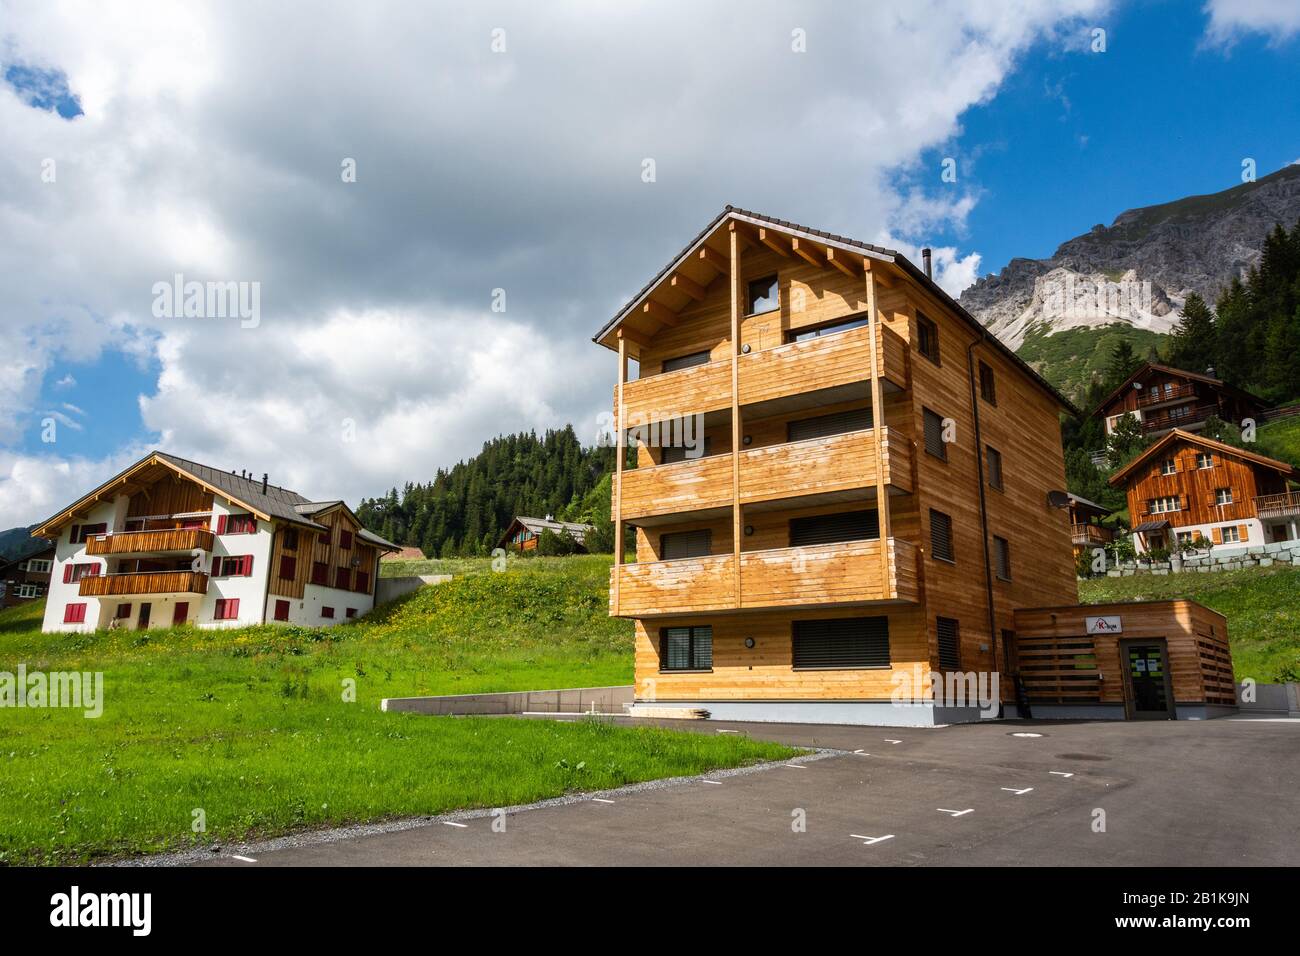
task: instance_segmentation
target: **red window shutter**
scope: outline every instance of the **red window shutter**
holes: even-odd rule
[[[216,600],[214,607],[214,619],[219,620],[224,618],[225,604],[225,599],[220,598]]]
[[[221,535],[226,533],[228,517],[227,515],[220,515],[218,518],[217,534]]]
[[[74,566],[71,562],[64,565],[63,583],[71,583],[73,579]]]
[[[253,555],[248,555],[243,557],[243,576],[251,576],[253,569]]]
[[[240,599],[235,598],[233,599],[228,599],[227,603],[228,617],[232,619],[239,617],[239,607]]]
[[[278,621],[287,621],[289,617],[289,602],[286,600],[277,600],[275,604],[274,619]]]

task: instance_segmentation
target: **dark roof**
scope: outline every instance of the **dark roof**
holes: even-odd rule
[[[1193,372],[1157,363],[1145,362],[1098,404],[1089,417],[1097,417],[1126,389],[1130,387],[1135,380],[1150,371],[1156,371],[1208,384],[1239,396],[1262,407],[1266,407],[1268,403],[1264,400],[1247,391],[1205,374]]]
[[[965,309],[922,270],[897,251],[740,208],[728,205],[633,297],[592,339],[597,343],[623,320],[632,308],[668,275],[728,217],[742,218],[759,222],[789,231],[794,231],[825,243],[860,250],[884,261],[893,262],[975,329],[991,344],[1071,414],[1078,417],[1081,413],[1070,401]]]
[[[1095,510],[1105,514],[1113,513],[1107,508],[1080,496],[1067,492],[1069,499],[1073,502]]]
[[[580,543],[587,532],[593,529],[592,525],[573,522],[563,522],[552,519],[521,516],[515,516],[498,542],[498,546],[503,546],[508,539],[514,526],[518,524],[533,533],[538,534],[547,529],[557,533],[564,533]]]
[[[1170,521],[1166,519],[1162,520],[1143,522],[1131,530],[1135,533],[1146,533],[1165,529],[1170,527]]]

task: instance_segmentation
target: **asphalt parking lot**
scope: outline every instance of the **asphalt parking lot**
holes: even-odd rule
[[[1300,721],[1225,719],[1203,722],[996,722],[927,729],[656,721],[700,733],[734,732],[833,752],[793,763],[596,794],[500,814],[459,814],[379,828],[304,835],[259,845],[229,847],[200,863],[229,866],[629,865],[1096,865],[1295,865],[1300,863]]]

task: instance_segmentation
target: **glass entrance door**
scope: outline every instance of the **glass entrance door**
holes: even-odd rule
[[[1127,646],[1128,664],[1128,678],[1132,694],[1134,716],[1141,718],[1166,718],[1170,716],[1170,702],[1168,698],[1166,667],[1163,645],[1157,644],[1131,644]]]

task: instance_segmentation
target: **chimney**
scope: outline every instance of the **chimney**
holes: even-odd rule
[[[268,473],[263,473],[261,493],[265,495],[267,493],[268,483]]]
[[[1214,379],[1215,375],[1215,367],[1211,365],[1206,368],[1206,375]]]
[[[927,278],[932,278],[932,251],[930,247],[926,247],[921,250],[924,271]]]

